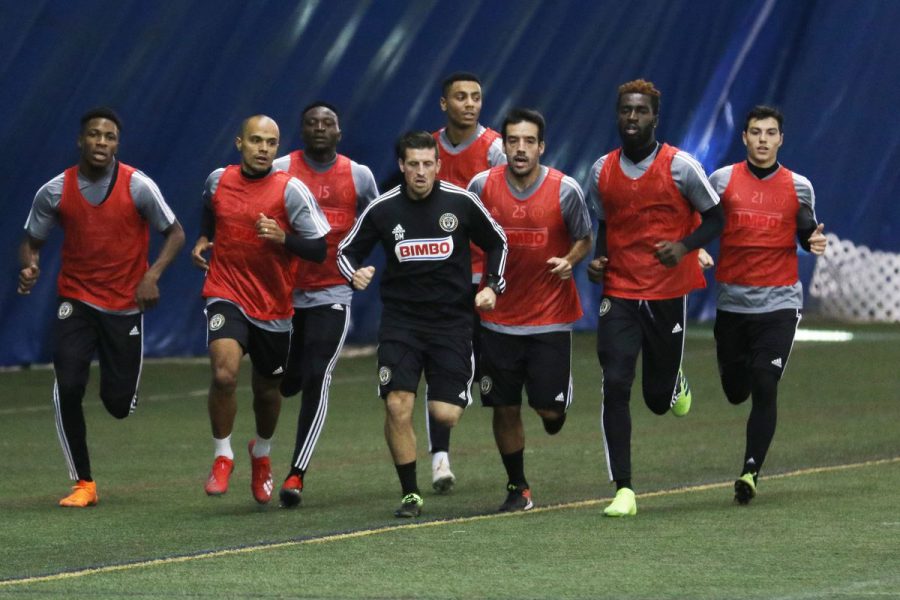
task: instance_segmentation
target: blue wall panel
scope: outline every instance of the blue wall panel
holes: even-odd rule
[[[758,102],[777,103],[788,114],[783,162],[815,183],[820,220],[841,236],[878,249],[900,251],[898,208],[900,141],[898,61],[900,41],[892,26],[900,21],[900,3],[888,0],[634,1],[397,1],[143,2],[139,0],[5,3],[0,8],[0,115],[4,219],[0,222],[4,251],[0,255],[7,284],[0,295],[0,366],[50,360],[59,232],[42,253],[42,280],[28,298],[15,295],[16,249],[33,195],[40,185],[76,161],[77,118],[89,107],[103,103],[115,107],[125,120],[119,156],[155,179],[186,229],[190,248],[198,233],[202,184],[209,171],[238,159],[232,140],[243,117],[265,112],[281,123],[284,153],[298,145],[298,112],[308,101],[323,97],[341,107],[344,138],[340,151],[371,167],[380,182],[396,173],[392,142],[403,129],[440,127],[439,84],[444,74],[460,68],[480,73],[485,83],[484,123],[497,126],[507,108],[521,103],[543,111],[548,121],[546,162],[583,181],[594,160],[617,145],[613,111],[617,84],[638,77],[652,78],[663,93],[660,137],[698,155],[708,169],[743,158],[739,135],[744,111]],[[147,314],[146,350],[149,356],[203,354],[205,342],[200,273],[192,268],[186,250],[162,280],[162,303]],[[379,304],[372,290],[355,301],[352,342],[373,339]],[[587,314],[580,327],[593,327],[598,289],[584,281],[583,269],[578,275]],[[693,316],[711,315],[711,293],[692,298]]]

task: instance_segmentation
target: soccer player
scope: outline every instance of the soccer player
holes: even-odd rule
[[[446,182],[435,182],[441,166],[436,142],[428,132],[420,131],[404,133],[395,146],[404,183],[384,193],[369,205],[337,250],[339,270],[355,289],[363,290],[371,283],[375,268],[361,265],[377,242],[385,249],[386,264],[379,288],[383,306],[379,335],[378,356],[379,395],[385,400],[385,436],[400,480],[403,497],[395,516],[402,518],[419,516],[423,502],[416,480],[416,442],[412,416],[419,379],[425,373],[428,409],[439,423],[452,428],[471,401],[470,387],[473,380],[471,267],[470,242],[474,242],[487,253],[485,287],[474,298],[475,307],[490,311],[506,285],[503,276],[507,250],[505,234],[474,195]]]
[[[117,419],[125,419],[136,408],[143,355],[143,312],[157,304],[160,294],[157,281],[185,243],[184,231],[154,182],[144,173],[117,160],[122,124],[116,112],[101,106],[82,115],[78,144],[80,155],[79,162],[40,187],[34,199],[19,252],[20,268],[17,292],[28,295],[39,277],[40,250],[56,224],[64,229],[61,266],[57,282],[59,299],[55,334],[53,399],[58,437],[75,487],[59,504],[66,507],[86,507],[98,503],[97,485],[92,476],[82,404],[93,355],[98,353],[100,372],[100,397],[107,411]],[[165,236],[157,260],[148,268],[150,227]]]
[[[441,110],[447,114],[446,126],[432,134],[438,143],[441,160],[440,180],[465,188],[475,174],[506,162],[499,133],[482,125],[479,121],[483,99],[482,83],[475,74],[466,72],[454,72],[443,80],[440,102]],[[449,492],[456,480],[450,468],[449,448],[451,431],[436,421],[430,413],[426,413],[426,419],[429,448],[432,455],[432,485],[437,493]],[[473,297],[478,291],[484,267],[483,253],[474,243],[470,248],[472,259],[472,291]],[[473,347],[476,363],[476,378],[478,369],[480,349],[479,334],[479,313],[473,309]]]
[[[483,405],[493,407],[493,433],[507,476],[507,498],[499,508],[500,512],[528,510],[533,507],[531,490],[525,475],[523,458],[525,439],[521,410],[523,385],[527,391],[529,404],[543,420],[545,430],[552,435],[561,431],[572,398],[571,355],[571,330],[583,313],[571,269],[591,251],[591,222],[581,189],[575,181],[558,170],[540,165],[540,158],[544,151],[544,117],[536,111],[518,108],[507,113],[502,127],[503,143],[508,163],[477,174],[467,188],[478,196],[506,233],[509,247],[506,275],[509,289],[498,301],[495,309],[482,315],[480,387]]]
[[[587,265],[590,280],[604,285],[598,320],[597,353],[603,372],[603,395],[602,426],[609,473],[617,488],[615,499],[603,512],[611,517],[634,515],[637,507],[632,486],[630,396],[638,354],[642,354],[643,396],[647,407],[658,416],[670,411],[677,416],[684,416],[690,408],[691,392],[681,367],[686,313],[686,294],[705,285],[697,250],[718,236],[723,226],[722,208],[700,164],[690,155],[674,147],[657,141],[655,131],[659,121],[660,93],[651,82],[639,79],[618,87],[617,126],[623,146],[599,159],[592,167],[587,192],[598,208],[599,220],[595,258]],[[697,212],[703,220],[697,227]]]
[[[204,212],[202,231],[191,253],[194,264],[207,273],[203,291],[208,321],[208,342],[212,371],[208,407],[214,441],[214,462],[204,490],[211,496],[226,494],[234,464],[231,436],[237,409],[236,389],[241,357],[248,352],[252,363],[252,388],[257,437],[248,444],[251,457],[251,491],[257,503],[264,504],[271,500],[272,481],[269,455],[282,401],[279,388],[288,358],[293,310],[291,300],[296,256],[319,264],[326,258],[326,235],[331,228],[305,184],[287,173],[271,169],[279,143],[279,129],[274,120],[261,114],[245,119],[235,141],[242,163],[215,170],[207,178],[203,192]],[[212,249],[209,261],[203,254]]]
[[[327,255],[323,264],[302,263],[296,274],[293,296],[293,331],[287,367],[280,389],[283,396],[290,397],[302,392],[295,445],[289,473],[278,493],[283,507],[294,507],[300,504],[305,474],[326,420],[332,376],[350,324],[352,291],[337,269],[336,256],[338,242],[348,233],[358,215],[378,194],[376,183],[369,168],[336,152],[342,135],[337,108],[327,102],[316,101],[303,108],[301,130],[304,148],[274,160],[273,169],[286,171],[303,182],[310,189],[329,222],[332,230],[326,235]]]
[[[808,179],[781,166],[776,158],[783,141],[783,116],[777,109],[758,105],[747,114],[742,137],[747,153],[747,160],[716,170],[709,179],[720,196],[726,219],[720,243],[715,334],[718,365],[723,389],[729,402],[738,405],[751,398],[752,404],[746,428],[746,447],[741,472],[734,485],[734,498],[740,504],[747,504],[756,494],[759,473],[775,432],[777,387],[787,365],[803,304],[802,286],[798,277],[798,262],[795,238],[805,250],[822,256],[827,244],[822,224],[817,224],[815,213],[815,194]]]

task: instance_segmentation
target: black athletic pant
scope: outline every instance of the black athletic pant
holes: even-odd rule
[[[746,444],[742,473],[759,473],[765,459],[776,429],[777,419],[777,387],[788,361],[801,315],[798,309],[785,309],[762,313],[740,313],[718,310],[714,330],[716,342],[718,366],[723,389],[729,402],[736,405],[753,398],[746,428]]]
[[[295,308],[293,319],[293,331],[287,369],[281,384],[281,393],[287,397],[302,393],[291,473],[305,473],[323,428],[327,413],[332,373],[338,360],[350,323],[350,306],[333,304],[306,308]]]
[[[602,425],[610,478],[614,480],[630,479],[631,475],[631,436],[630,397],[638,354],[642,355],[642,385],[644,402],[656,414],[665,414],[674,402],[678,373],[682,361],[686,306],[686,297],[662,300],[630,300],[605,296],[601,303],[597,334],[597,354],[603,373],[603,396]]]
[[[142,364],[143,314],[119,315],[105,313],[75,300],[61,298],[57,314],[54,365],[56,379],[53,392],[58,437],[68,466],[70,477],[74,480],[91,480],[91,468],[86,439],[86,427],[82,403],[90,371],[90,363],[95,353],[98,355],[100,371],[100,397],[107,411],[117,419],[123,419],[133,412],[137,402],[137,392]]]

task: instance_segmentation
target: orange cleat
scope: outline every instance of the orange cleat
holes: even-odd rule
[[[255,440],[251,440],[248,445],[248,452],[250,453],[252,470],[251,477],[251,490],[256,501],[261,504],[267,504],[271,500],[273,485],[270,456],[258,457],[254,457],[252,452],[255,445]]]
[[[96,489],[96,482],[92,481],[79,480],[72,488],[72,493],[59,501],[59,505],[65,507],[77,507],[81,508],[96,505],[98,501],[98,497]]]
[[[216,456],[207,481],[205,487],[206,494],[212,496],[216,496],[224,494],[228,491],[229,480],[230,476],[234,469],[234,461],[224,456]]]

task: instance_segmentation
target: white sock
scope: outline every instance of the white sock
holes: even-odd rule
[[[214,457],[223,456],[232,460],[235,459],[231,445],[231,435],[230,435],[222,439],[213,438],[215,448],[214,453]]]
[[[265,456],[269,456],[271,450],[272,442],[272,438],[266,439],[257,436],[255,444],[252,451],[252,456],[256,458],[264,457]]]
[[[432,456],[432,469],[436,469],[441,462],[441,461],[445,461],[449,467],[449,457],[448,452],[444,451],[437,451]]]

